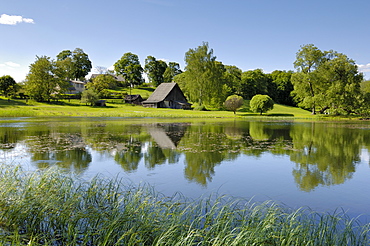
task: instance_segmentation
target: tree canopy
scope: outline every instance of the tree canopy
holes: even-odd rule
[[[179,63],[173,62],[169,62],[167,67],[163,75],[164,82],[168,82],[166,83],[172,82],[175,76],[182,73]]]
[[[222,92],[224,83],[223,76],[225,69],[224,65],[220,62],[216,62],[216,56],[213,55],[213,49],[209,49],[208,43],[202,43],[204,44],[194,49],[190,49],[185,53],[186,70],[185,89],[190,98],[191,101],[199,103],[200,105],[205,104],[213,104],[218,107],[224,100],[224,96]]]
[[[0,77],[0,93],[6,97],[13,94],[18,90],[18,86],[14,79],[9,75],[5,75],[5,76]]]
[[[273,100],[267,95],[263,95],[259,94],[254,96],[253,97],[250,102],[250,108],[253,112],[257,112],[261,114],[273,109],[274,104]]]
[[[236,110],[240,108],[243,104],[243,100],[244,101],[242,97],[237,95],[232,95],[228,97],[224,103],[224,105],[226,109],[234,112],[234,114],[236,114]]]
[[[57,56],[57,60],[56,64],[57,68],[56,74],[61,78],[68,80],[73,79],[82,79],[91,71],[92,65],[91,61],[89,59],[87,54],[80,48],[76,48],[72,53],[70,50],[64,50],[60,52]]]
[[[128,52],[123,55],[114,65],[115,70],[118,75],[122,75],[125,79],[129,83],[132,85],[139,85],[143,83],[143,80],[142,75],[143,69],[141,65],[140,64],[139,59],[137,55],[130,52]]]
[[[102,92],[107,89],[112,88],[115,86],[116,82],[115,78],[112,75],[108,74],[99,74],[99,75],[86,85],[87,89],[94,89],[95,92],[99,95],[101,95]]]
[[[145,61],[145,69],[144,69],[147,74],[150,81],[154,86],[157,86],[163,82],[164,82],[164,74],[167,68],[167,63],[161,60],[156,60],[156,58],[152,56],[148,56]]]
[[[67,90],[69,83],[63,79],[60,78],[55,75],[56,68],[56,64],[50,57],[42,56],[40,57],[36,56],[36,61],[30,65],[30,69],[29,73],[26,78],[25,87],[27,94],[32,98],[38,101],[48,101],[52,98]]]
[[[358,70],[358,68],[354,61],[343,54],[333,51],[321,51],[311,44],[303,46],[298,52],[296,60],[293,64],[298,71],[292,75],[292,83],[294,87],[293,93],[295,100],[297,100],[300,107],[312,109],[312,114],[316,114],[318,108],[321,114],[327,111],[334,114],[351,113],[355,113],[361,101],[361,92],[360,85],[363,80],[363,76]]]

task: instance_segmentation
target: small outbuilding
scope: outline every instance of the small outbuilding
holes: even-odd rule
[[[161,83],[157,88],[146,101],[143,101],[142,104],[144,107],[161,108],[184,109],[191,109],[191,105],[187,100],[177,83]]]
[[[140,105],[141,105],[144,100],[141,96],[142,95],[126,95],[124,99],[125,101],[125,103]]]

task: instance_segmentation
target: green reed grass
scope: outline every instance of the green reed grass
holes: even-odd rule
[[[224,196],[202,198],[195,201],[187,199],[179,194],[169,197],[156,193],[152,187],[145,185],[136,188],[119,179],[108,179],[98,176],[88,182],[61,173],[56,169],[32,172],[25,172],[20,168],[3,165],[0,170],[0,245],[172,245],[293,245],[369,245],[369,225],[360,225],[356,220],[348,218],[345,213],[321,214],[305,209],[291,210],[270,202],[260,204]]]

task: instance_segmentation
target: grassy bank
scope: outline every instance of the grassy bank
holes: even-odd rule
[[[181,117],[192,118],[232,118],[237,117],[241,118],[246,117],[259,117],[259,114],[249,112],[247,108],[243,108],[235,115],[229,111],[200,111],[188,110],[160,109],[146,108],[139,106],[123,104],[121,99],[107,99],[107,107],[91,107],[81,103],[79,100],[66,100],[50,103],[40,103],[32,101],[18,100],[9,100],[0,98],[0,117],[50,117],[57,116],[88,117],[168,117],[177,118]],[[269,116],[274,117],[278,116],[302,118],[313,118],[310,112],[297,108],[280,105],[275,105],[274,109],[263,115],[263,117]]]
[[[178,195],[166,197],[157,193],[150,187],[133,187],[124,183],[120,180],[108,180],[101,177],[85,182],[60,174],[57,170],[27,173],[16,167],[1,166],[0,171],[0,239],[1,245],[170,245],[328,245],[369,245],[368,226],[360,226],[353,220],[346,218],[345,214],[319,214],[305,209],[291,210],[269,202],[258,204],[247,201],[224,197],[208,198],[192,201]]]

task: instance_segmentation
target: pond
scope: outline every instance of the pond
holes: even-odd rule
[[[279,120],[242,120],[206,119],[202,120],[137,118],[60,118],[38,119],[27,118],[9,119],[0,120],[0,159],[2,163],[21,165],[28,170],[41,169],[54,166],[60,167],[62,171],[76,173],[80,178],[89,179],[98,174],[111,178],[118,177],[136,184],[144,183],[153,185],[157,191],[170,196],[178,192],[188,197],[195,198],[216,193],[220,195],[225,194],[259,201],[272,200],[293,208],[307,206],[316,211],[332,212],[336,209],[343,209],[349,215],[355,217],[361,214],[364,221],[370,221],[370,197],[367,192],[370,185],[369,153],[370,147],[370,122],[319,122]]]

